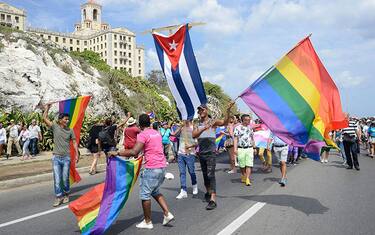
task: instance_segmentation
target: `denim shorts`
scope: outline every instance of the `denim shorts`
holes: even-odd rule
[[[147,169],[143,169],[140,175],[140,199],[143,200],[150,200],[152,196],[156,196],[160,194],[159,190],[164,180],[166,172],[165,168],[159,168],[151,169],[145,168]]]

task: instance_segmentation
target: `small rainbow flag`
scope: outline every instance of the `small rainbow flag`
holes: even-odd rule
[[[72,129],[74,133],[76,138],[77,144],[79,146],[81,127],[82,129],[82,124],[84,117],[85,111],[90,100],[91,96],[81,96],[76,98],[59,101],[59,112],[69,114],[69,123],[68,127]],[[75,154],[74,147],[71,142],[70,153],[71,158],[70,171],[70,186],[74,183],[79,182],[81,178],[76,168],[76,163],[74,158]]]
[[[69,208],[76,216],[82,234],[103,234],[111,225],[117,217],[124,206],[129,196],[138,177],[142,163],[142,156],[134,160],[125,160],[119,157],[110,158],[107,166],[105,183],[99,184],[76,200],[69,204]]]
[[[315,51],[308,36],[300,42],[279,61],[267,71],[240,95],[243,100],[254,112],[257,116],[261,118],[274,134],[280,138],[285,142],[294,146],[305,147],[305,151],[309,156],[315,160],[319,160],[319,153],[321,147],[332,142],[329,136],[330,130],[340,129],[346,127],[348,123],[342,110],[339,91]]]
[[[217,149],[218,151],[221,147],[222,149],[225,145],[226,135],[223,133],[221,132],[225,132],[226,128],[227,127],[217,127],[216,130],[216,139],[215,141]]]

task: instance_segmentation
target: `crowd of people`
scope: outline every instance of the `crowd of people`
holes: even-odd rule
[[[89,172],[91,176],[97,173],[96,167],[98,160],[101,155],[108,157],[117,156],[136,158],[143,155],[143,168],[139,178],[140,184],[140,197],[144,214],[144,220],[136,226],[140,228],[153,229],[151,218],[151,198],[155,199],[164,212],[163,226],[167,224],[174,219],[165,199],[159,190],[167,174],[166,169],[169,163],[177,163],[179,171],[180,190],[176,198],[180,200],[188,197],[187,172],[191,180],[193,197],[198,196],[198,179],[195,169],[195,163],[199,162],[201,168],[205,190],[206,210],[212,210],[217,207],[216,168],[217,155],[226,150],[229,160],[228,174],[234,174],[239,170],[241,181],[244,186],[252,186],[251,175],[254,164],[254,158],[259,158],[262,164],[261,170],[267,173],[272,172],[273,156],[277,159],[280,170],[280,179],[278,183],[284,188],[287,184],[287,165],[297,165],[300,158],[305,158],[303,148],[289,145],[277,136],[259,119],[253,120],[250,114],[232,115],[231,110],[234,103],[229,103],[224,119],[215,119],[210,116],[207,105],[202,105],[197,108],[198,118],[194,120],[177,121],[170,123],[151,119],[148,114],[141,114],[137,121],[130,112],[120,124],[113,118],[108,118],[93,125],[90,130],[87,146],[93,157],[93,161]],[[69,180],[70,159],[79,160],[78,148],[74,133],[68,126],[69,118],[67,114],[60,113],[56,122],[49,120],[48,115],[50,105],[46,105],[43,117],[44,122],[52,129],[54,145],[52,161],[53,167],[55,199],[53,206],[57,206],[69,202],[70,185]],[[361,144],[368,151],[367,155],[373,159],[375,152],[375,118],[360,119],[350,118],[349,127],[330,133],[335,144],[324,146],[321,150],[321,163],[327,163],[330,150],[337,149],[348,169],[360,170],[358,156]],[[40,128],[34,119],[29,127],[21,124],[17,126],[12,119],[6,128],[0,123],[0,154],[7,142],[7,158],[12,154],[12,144],[24,160],[38,154],[37,144],[42,138]],[[72,140],[76,150],[75,156],[71,159],[70,152],[70,144]]]
[[[3,153],[6,149],[5,156],[7,160],[14,154],[13,149],[17,151],[17,156],[19,156],[21,161],[30,159],[36,157],[39,152],[38,146],[38,142],[42,140],[42,135],[40,126],[37,123],[35,119],[32,120],[29,126],[25,123],[16,124],[13,118],[6,126],[0,123],[0,156],[3,156]],[[12,147],[15,146],[15,149]]]

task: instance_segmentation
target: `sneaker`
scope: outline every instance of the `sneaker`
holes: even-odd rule
[[[69,203],[69,196],[67,195],[66,194],[63,198],[62,203],[64,204]]]
[[[197,184],[196,184],[192,186],[193,188],[193,195],[197,195],[198,193],[198,188]]]
[[[233,169],[227,172],[229,174],[233,174],[237,172]]]
[[[56,198],[53,204],[53,207],[56,207],[62,204],[63,199],[61,198]]]
[[[324,163],[325,162],[323,158],[321,161],[321,163]]]
[[[165,226],[169,224],[170,222],[174,220],[174,217],[172,213],[168,212],[168,214],[166,217],[164,214],[164,217],[162,225]]]
[[[216,202],[211,200],[210,200],[207,206],[206,205],[206,210],[212,210],[216,208],[217,206]]]
[[[325,159],[325,163],[328,163],[328,159]]]
[[[205,195],[205,201],[208,202],[209,202],[211,198],[211,194],[207,193],[205,193],[204,197]]]
[[[144,229],[153,229],[153,225],[151,221],[148,223],[147,224],[145,220],[142,221],[142,222],[136,225],[137,228]]]
[[[342,165],[346,165],[347,163],[347,161],[345,159],[343,163],[342,164]]]
[[[285,187],[287,183],[287,179],[286,178],[282,178],[279,183],[281,187]]]
[[[250,179],[246,178],[245,185],[247,186],[251,186],[251,182]]]
[[[189,197],[187,196],[187,192],[185,190],[181,189],[180,193],[177,195],[176,199],[181,199]]]

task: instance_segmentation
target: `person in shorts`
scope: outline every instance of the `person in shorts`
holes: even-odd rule
[[[151,197],[156,200],[163,211],[164,218],[163,221],[163,225],[167,225],[170,221],[174,220],[173,214],[169,211],[168,206],[164,197],[160,192],[160,188],[164,180],[166,172],[166,159],[163,152],[162,137],[158,131],[150,127],[151,126],[150,117],[146,114],[139,115],[139,124],[141,131],[137,136],[137,140],[135,146],[131,149],[123,149],[119,151],[112,151],[108,152],[108,156],[123,156],[128,157],[137,156],[142,150],[144,154],[144,167],[140,175],[140,198],[142,202],[142,206],[144,215],[144,220],[135,226],[138,228],[143,229],[153,229],[153,224],[151,220]]]
[[[241,171],[241,180],[246,186],[250,186],[251,184],[250,178],[251,172],[253,165],[254,155],[254,151],[253,147],[254,147],[253,131],[250,125],[250,117],[247,113],[241,116],[241,124],[235,127],[234,134],[234,152],[238,159],[238,163]]]
[[[286,174],[287,174],[286,164],[288,156],[288,152],[289,148],[287,144],[277,136],[274,136],[273,145],[274,152],[279,162],[280,166],[281,175],[281,179],[279,182],[279,184],[283,187],[285,187],[287,183],[287,178]]]
[[[368,132],[370,148],[370,157],[373,158],[374,158],[375,154],[375,121],[373,121],[370,125],[367,132]]]
[[[104,127],[102,123],[100,122],[99,122],[94,125],[93,125],[89,131],[89,136],[88,143],[87,147],[91,154],[93,159],[89,172],[90,175],[95,175],[97,172],[97,163],[99,158],[102,151],[102,150],[99,145],[99,134],[103,129]]]

